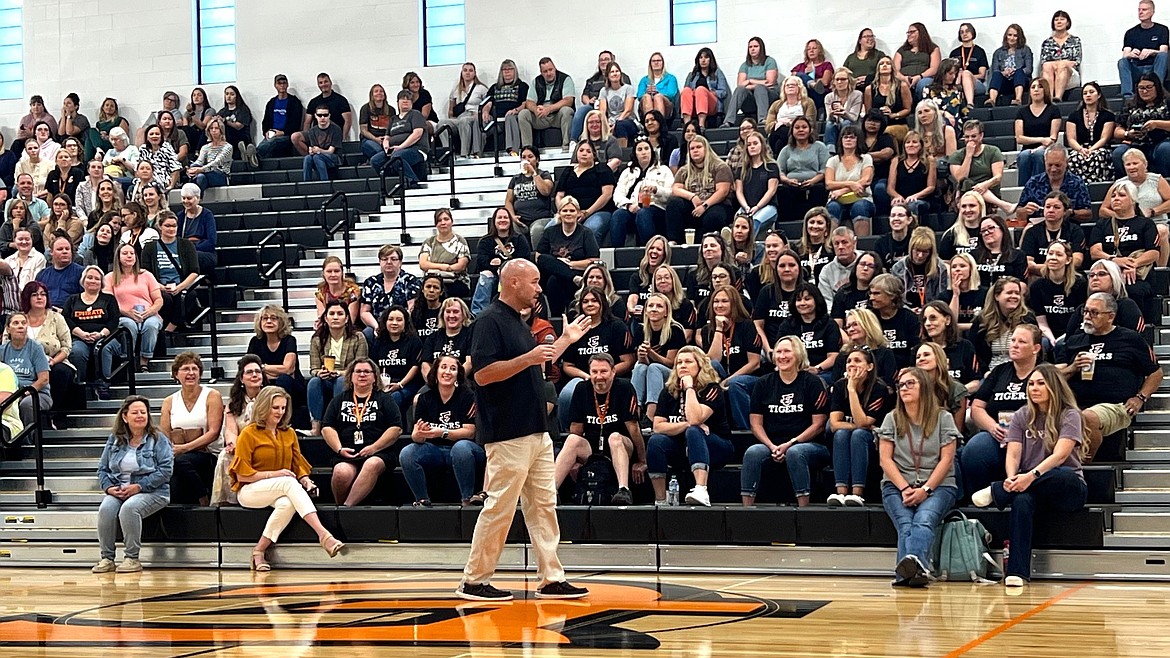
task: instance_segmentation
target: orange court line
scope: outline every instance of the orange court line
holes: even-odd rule
[[[1003,623],[955,650],[945,654],[944,658],[956,658],[987,642],[1026,620],[1046,610],[1060,601],[1074,594],[1087,586],[1089,582],[1083,582],[1050,598],[1022,614]]]

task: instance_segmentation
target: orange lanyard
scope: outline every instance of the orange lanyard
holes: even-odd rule
[[[366,410],[366,407],[372,397],[372,394],[365,399],[365,401],[360,404],[358,402],[358,398],[356,392],[354,392],[353,397],[354,407],[353,411],[357,428],[360,430]]]

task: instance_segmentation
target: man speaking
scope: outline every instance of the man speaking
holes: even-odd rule
[[[475,525],[470,554],[462,582],[456,593],[460,598],[479,601],[511,601],[513,593],[495,588],[490,583],[510,529],[518,498],[536,557],[540,582],[535,597],[547,599],[570,599],[586,597],[588,591],[565,582],[564,570],[556,553],[560,537],[556,508],[555,471],[552,442],[548,433],[542,367],[557,358],[591,328],[587,315],[563,324],[563,333],[553,344],[537,344],[519,312],[534,307],[541,293],[539,269],[529,261],[518,259],[507,262],[500,272],[501,294],[477,319],[471,351],[479,419],[477,426],[478,440],[484,444],[487,457],[485,484],[488,497]]]

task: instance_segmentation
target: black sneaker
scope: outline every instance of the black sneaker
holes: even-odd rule
[[[929,583],[929,573],[919,559],[915,556],[911,555],[906,555],[898,564],[895,571],[898,578],[904,580],[909,587],[917,588],[926,587]]]
[[[628,506],[633,504],[632,495],[631,491],[625,487],[620,487],[612,497],[611,500],[612,505],[619,506]]]
[[[589,593],[587,589],[574,586],[564,581],[550,583],[538,589],[536,593],[536,598],[545,599],[577,599],[585,597]]]
[[[110,400],[111,394],[108,383],[103,380],[99,380],[94,383],[95,394],[99,400]]]
[[[513,593],[498,589],[493,586],[489,583],[479,584],[463,583],[455,592],[458,597],[466,600],[479,601],[511,601],[513,598]]]

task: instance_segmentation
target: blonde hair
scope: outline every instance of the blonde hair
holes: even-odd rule
[[[799,98],[802,105],[805,100],[809,99],[806,86],[801,78],[795,75],[787,75],[781,83],[780,90],[780,96],[777,102],[783,103],[787,100],[783,90],[784,86],[793,80],[799,90]],[[815,135],[810,136],[810,142],[815,140]]]
[[[252,424],[261,429],[269,429],[282,431],[289,429],[292,415],[292,405],[291,396],[283,388],[276,386],[266,386],[258,393],[253,405]],[[286,409],[276,428],[266,428],[274,401],[277,397],[286,399]]]
[[[667,379],[666,388],[673,396],[678,396],[680,392],[679,377],[677,373],[677,369],[680,358],[685,354],[690,354],[696,361],[699,367],[699,372],[694,378],[693,385],[696,391],[700,391],[712,383],[718,383],[720,379],[718,374],[711,365],[711,361],[707,354],[698,347],[693,345],[687,345],[680,348],[676,357],[675,365]]]
[[[880,324],[875,314],[870,309],[851,309],[845,312],[846,318],[845,322],[847,326],[850,316],[855,319],[865,334],[865,347],[872,349],[887,347],[888,343]],[[852,339],[848,339],[846,343],[842,348],[862,347],[853,344]]]
[[[458,306],[463,316],[461,326],[465,328],[472,324],[472,319],[469,307],[461,298],[455,297],[449,297],[441,303],[439,311],[439,317],[443,318],[445,312],[449,306]]]
[[[717,166],[722,163],[707,139],[701,135],[696,135],[686,144],[685,165],[680,169],[685,173],[687,182],[692,185],[697,184],[704,188],[714,187],[714,172]],[[701,166],[696,166],[689,155],[690,145],[697,143],[703,145],[705,154]]]
[[[677,310],[680,306],[685,296],[680,278],[674,268],[665,262],[653,271],[649,287],[650,292],[662,294],[670,301],[672,310]],[[654,279],[657,273],[664,269],[670,272],[672,283],[672,290],[670,295],[666,295],[657,290],[655,286]]]
[[[799,337],[791,335],[781,337],[777,340],[773,347],[774,352],[779,347],[780,343],[787,341],[789,342],[794,353],[796,362],[795,364],[798,371],[803,371],[808,369],[810,365],[806,348],[803,341]]]
[[[955,237],[954,243],[958,246],[965,246],[970,244],[970,235],[967,228],[963,222],[961,216],[957,215],[954,224],[945,232],[952,233]],[[982,196],[974,191],[969,191],[960,196],[959,201],[957,205],[961,204],[963,199],[970,197],[977,201],[980,210],[979,215],[981,219],[987,215],[986,204]]]
[[[671,300],[664,293],[652,292],[647,297],[646,304],[652,298],[658,298],[663,302],[666,307],[666,316],[662,327],[659,333],[659,341],[660,345],[665,345],[669,342],[674,330],[683,331],[683,327],[673,320],[671,313],[674,307]],[[644,308],[642,321],[643,339],[649,341],[651,334],[653,330],[650,323],[649,317]]]
[[[964,261],[968,266],[970,270],[970,276],[968,284],[969,291],[977,290],[981,288],[982,284],[978,268],[973,256],[968,252],[959,252],[949,261],[953,263],[956,259]]]
[[[895,379],[896,390],[900,388],[900,380],[908,374],[918,381],[920,398],[918,407],[921,423],[920,427],[923,437],[928,437],[933,433],[937,426],[940,413],[942,409],[937,396],[927,393],[930,386],[929,376],[922,369],[915,367],[909,367],[900,371]],[[897,401],[894,411],[895,439],[905,438],[908,442],[911,438],[911,427],[915,424],[907,412],[901,395],[897,395]]]
[[[1021,280],[1012,276],[1005,276],[997,279],[987,293],[985,300],[985,305],[979,317],[986,341],[991,344],[1006,333],[1010,332],[1023,323],[1023,320],[1030,312],[1026,302],[1026,288]],[[1010,315],[1003,315],[1000,311],[996,298],[1004,289],[1008,285],[1016,285],[1020,287],[1021,303]]]
[[[581,207],[579,202],[573,195],[565,195],[556,203],[558,214],[557,221],[559,224],[559,211],[568,205],[573,205],[580,213]]]
[[[599,118],[601,129],[601,133],[598,141],[604,142],[610,137],[607,118],[603,116],[600,110],[595,109],[590,111],[586,114],[584,123],[585,129],[583,133],[584,141],[588,141],[593,142],[588,133],[588,123],[589,119],[595,116]],[[601,161],[597,156],[595,148],[595,160]]]
[[[638,272],[642,285],[652,288],[653,284],[653,273],[649,260],[649,248],[652,243],[656,242],[661,242],[663,253],[663,259],[662,264],[670,265],[672,255],[672,249],[668,240],[663,235],[653,235],[647,242],[644,252],[638,266]]]
[[[254,332],[256,337],[262,339],[266,336],[261,325],[261,319],[263,315],[268,314],[275,316],[277,320],[278,327],[276,331],[277,337],[281,339],[292,334],[292,326],[288,315],[282,307],[274,304],[269,304],[260,309],[256,314],[253,325]]]
[[[917,249],[921,251],[929,249],[930,255],[927,264],[926,279],[932,279],[938,275],[938,261],[936,239],[934,231],[927,227],[917,227],[912,232],[908,244],[908,249],[912,252]],[[907,254],[907,270],[913,261],[912,254]]]
[[[595,269],[600,270],[603,278],[602,292],[609,302],[611,307],[614,308],[622,301],[621,296],[616,293],[615,286],[613,282],[612,276],[604,262],[599,261],[589,264],[581,274],[582,280],[582,285],[578,290],[574,296],[574,307],[578,303],[585,290],[589,287],[587,283],[591,271]]]
[[[1058,245],[1065,250],[1068,261],[1063,269],[1064,273],[1063,288],[1066,295],[1071,295],[1073,289],[1080,275],[1077,271],[1073,259],[1073,251],[1067,241],[1060,239],[1051,241],[1047,248],[1050,252],[1054,245]],[[1041,266],[1041,277],[1051,280],[1050,275],[1052,272],[1049,268],[1046,261]]]

